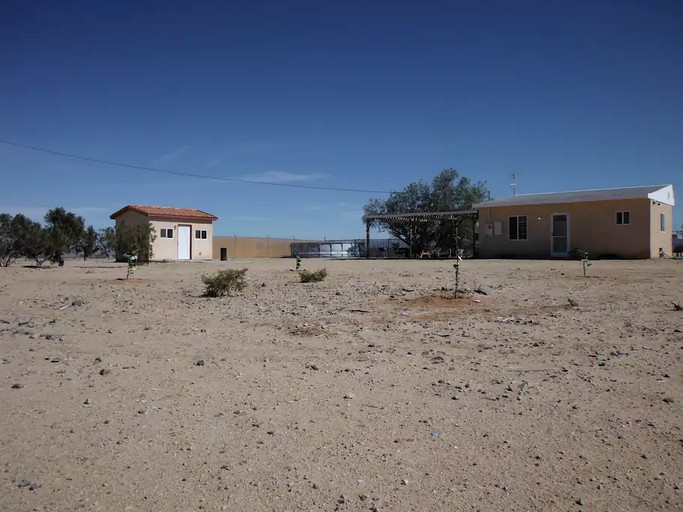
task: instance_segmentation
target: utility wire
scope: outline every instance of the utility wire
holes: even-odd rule
[[[273,182],[215,176],[185,171],[178,171],[137,165],[91,157],[58,151],[15,142],[7,140],[0,139],[0,143],[25,149],[79,160],[97,163],[113,166],[166,174],[204,179],[215,180],[239,183],[306,189],[345,192],[386,194],[391,193],[386,191],[346,188],[331,187]]]

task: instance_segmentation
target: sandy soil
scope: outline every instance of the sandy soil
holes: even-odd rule
[[[683,312],[675,312],[671,300],[683,302],[683,265],[673,261],[596,261],[584,279],[579,262],[464,261],[464,286],[471,290],[482,284],[489,293],[452,300],[453,268],[449,261],[303,261],[306,269],[328,268],[329,278],[323,283],[299,284],[291,259],[247,262],[154,264],[139,268],[133,280],[123,281],[125,266],[100,262],[68,261],[66,267],[39,270],[14,266],[0,271],[0,510],[231,510],[377,510],[381,511],[500,510],[675,510],[683,507]],[[222,268],[248,266],[249,288],[237,297],[204,299],[200,275]]]

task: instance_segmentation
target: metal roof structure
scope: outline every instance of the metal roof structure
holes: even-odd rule
[[[416,221],[425,222],[430,220],[441,219],[451,220],[458,219],[463,220],[468,217],[472,217],[476,219],[478,216],[478,210],[474,209],[469,210],[430,212],[413,212],[389,214],[366,215],[364,218],[366,225],[366,248],[371,247],[370,230],[372,222],[376,220],[397,220],[404,219],[408,221]],[[370,251],[366,250],[366,258],[370,259]],[[474,232],[474,222],[472,228]]]
[[[369,215],[365,216],[366,221],[370,221],[383,219],[396,220],[402,219],[415,220],[444,219],[453,219],[469,215],[475,215],[478,213],[476,209],[470,210],[454,211],[432,212],[415,212],[409,213],[387,214]]]
[[[552,193],[530,194],[520,194],[510,197],[498,199],[473,205],[476,208],[549,204],[556,204],[630,199],[651,199],[671,206],[675,205],[673,185],[654,185],[647,186],[601,189]]]

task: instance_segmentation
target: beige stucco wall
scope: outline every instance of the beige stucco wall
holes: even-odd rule
[[[117,217],[115,221],[116,225],[125,224],[129,226],[133,226],[145,224],[148,222],[148,217],[140,213],[134,211],[128,210]]]
[[[593,255],[614,255],[626,258],[649,258],[651,254],[650,229],[650,199],[632,199],[630,200],[606,201],[544,205],[485,207],[479,208],[479,256],[484,257],[516,257],[547,258],[551,256],[551,214],[567,214],[569,218],[569,249],[578,248],[589,251]],[[509,240],[508,229],[509,216],[528,215],[528,240],[515,241]],[[486,224],[502,221],[502,235],[486,235]],[[616,211],[629,211],[631,216],[629,225],[616,225]],[[668,235],[670,241],[671,235],[670,229]]]
[[[212,247],[213,227],[211,222],[206,221],[202,221],[158,220],[154,219],[149,221],[151,226],[155,229],[156,238],[153,244],[153,260],[176,260],[178,257],[178,225],[185,225],[190,226],[191,230],[190,236],[191,252],[191,259],[212,259]],[[166,229],[173,229],[173,239],[161,238],[161,228]],[[207,231],[207,239],[199,239],[195,238],[195,230],[199,229]]]
[[[651,201],[651,246],[650,253],[652,258],[659,257],[659,248],[663,249],[666,255],[672,256],[673,214],[673,207],[659,202]],[[661,232],[660,214],[665,214],[666,227],[666,231]]]
[[[191,235],[192,237],[192,259],[212,259],[213,233],[213,226],[212,222],[193,222]],[[207,239],[197,239],[195,231],[198,230],[207,230]]]
[[[291,244],[297,242],[302,242],[305,240],[281,238],[243,237],[225,236],[215,236],[213,242],[213,259],[220,259],[220,249],[226,247],[229,259],[268,258],[279,258],[291,256]]]

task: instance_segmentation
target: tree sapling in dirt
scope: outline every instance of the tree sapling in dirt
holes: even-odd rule
[[[579,249],[578,252],[581,258],[583,269],[583,273],[584,277],[587,277],[587,267],[591,266],[593,264],[592,263],[589,259],[589,255],[587,251]]]
[[[133,249],[124,255],[127,261],[127,270],[128,268],[126,279],[129,279],[130,276],[133,275],[137,266],[138,257],[138,253],[137,249]]]

